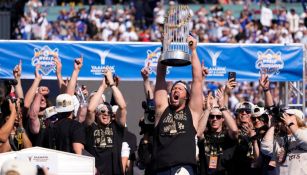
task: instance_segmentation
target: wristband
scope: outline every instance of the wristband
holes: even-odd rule
[[[289,128],[293,125],[296,125],[292,122],[287,125]]]
[[[264,91],[265,92],[266,92],[270,90],[271,89],[267,88],[262,90]]]

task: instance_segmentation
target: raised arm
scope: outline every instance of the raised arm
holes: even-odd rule
[[[62,64],[57,56],[54,59],[54,60],[56,67],[56,74],[58,82],[58,85],[61,93],[65,93],[67,89],[66,85],[62,77]]]
[[[36,93],[41,80],[42,80],[42,75],[39,74],[39,70],[41,66],[42,65],[36,65],[35,70],[35,78],[31,86],[27,92],[25,96],[24,103],[24,107],[28,109],[29,109],[30,106],[33,100]]]
[[[102,95],[107,87],[105,80],[106,79],[103,79],[101,85],[100,85],[98,90],[97,91],[91,98],[89,102],[87,116],[86,115],[86,119],[85,121],[87,125],[91,125],[95,120],[95,112],[96,108],[99,104],[100,100],[101,102]]]
[[[162,55],[162,53],[157,66],[157,72],[155,89],[154,96],[156,107],[155,113],[156,111],[155,118],[155,125],[157,125],[160,119],[162,114],[168,105],[168,99],[167,84],[165,78],[166,74],[167,66],[164,65],[160,63],[160,62]]]
[[[43,97],[45,95],[49,94],[49,90],[48,87],[42,86],[40,88],[39,86],[38,92],[35,96],[34,101],[33,101],[29,111],[30,125],[30,131],[34,134],[38,134],[40,130],[40,122],[38,117],[40,110],[40,104]]]
[[[188,38],[188,43],[194,43],[190,45],[189,45],[191,52],[192,73],[191,95],[190,97],[189,106],[192,112],[193,124],[196,130],[197,130],[198,124],[202,111],[202,104],[203,90],[202,83],[203,79],[202,74],[202,68],[196,51],[197,43],[196,39],[194,37],[190,36]]]
[[[22,88],[21,80],[22,66],[22,61],[20,60],[19,64],[15,66],[14,71],[13,69],[13,74],[16,81],[17,79],[17,85],[15,87],[16,94],[18,98],[24,98],[24,94]]]
[[[143,68],[142,67],[141,74],[143,78],[144,91],[146,95],[146,98],[149,97],[149,99],[153,99],[154,97],[153,91],[150,85],[149,77],[149,73],[150,71],[148,66]]]
[[[268,77],[268,75],[263,73],[262,72],[259,80],[259,83],[263,90],[265,95],[265,105],[269,107],[274,105],[274,103],[272,95],[270,91],[270,83]]]
[[[234,139],[238,138],[239,131],[236,123],[230,112],[225,105],[224,98],[224,93],[222,89],[218,89],[217,94],[218,104],[224,118],[225,123],[228,128],[229,135]]]
[[[74,64],[74,68],[73,72],[71,76],[71,78],[67,86],[67,94],[72,95],[74,95],[75,91],[76,83],[77,83],[78,75],[83,65],[83,59],[82,57],[80,58],[75,59]]]
[[[227,94],[231,94],[233,89],[236,87],[237,83],[234,79],[234,78],[230,79],[226,82],[226,84],[224,94],[224,100],[225,104],[223,104],[227,107],[228,107],[229,95]]]
[[[121,92],[115,84],[114,80],[113,79],[112,73],[110,69],[106,69],[105,73],[105,77],[106,77],[109,84],[108,84],[109,86],[112,90],[114,98],[116,103],[119,107],[119,113],[116,114],[116,121],[121,125],[124,127],[126,123],[127,112],[127,108],[126,103],[123,96]]]
[[[206,98],[204,95],[203,100],[203,111],[200,118],[197,130],[197,136],[200,140],[201,139],[204,137],[204,132],[207,126],[208,118],[210,114],[211,109],[213,108],[214,100],[215,100],[211,93],[210,92]]]

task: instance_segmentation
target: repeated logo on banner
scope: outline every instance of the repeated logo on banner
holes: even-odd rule
[[[145,59],[144,66],[148,66],[150,68],[149,71],[150,69],[150,74],[155,74],[156,76],[157,72],[157,67],[158,61],[161,55],[161,48],[160,47],[156,48],[156,49],[152,51],[153,50],[147,50],[147,58]],[[167,67],[167,70],[166,74],[169,74],[170,72],[170,68],[172,67]]]
[[[259,69],[260,69],[261,72],[264,72],[270,75],[271,76],[275,74],[277,75],[281,72],[279,71],[284,68],[284,62],[282,59],[282,55],[280,51],[279,51],[276,53],[274,53],[270,48],[263,53],[259,51],[257,54],[256,68]]]
[[[32,59],[32,66],[35,66],[39,64],[41,65],[40,71],[41,71],[43,75],[49,75],[52,71],[55,72],[56,67],[55,69],[54,58],[59,56],[59,51],[56,47],[54,50],[50,49],[48,46],[44,46],[41,48],[34,48],[34,55]]]
[[[217,65],[217,61],[222,52],[223,51],[214,51],[208,50],[208,53],[212,62],[212,67],[209,67],[209,72],[208,76],[224,77],[227,72],[226,73],[226,68],[225,66],[223,67]]]
[[[23,65],[23,69],[22,78],[30,79],[34,77],[34,65],[41,64],[40,70],[45,79],[56,79],[54,59],[57,56],[63,65],[62,72],[63,77],[70,77],[73,70],[73,60],[81,56],[84,61],[83,67],[79,75],[79,79],[88,80],[102,79],[102,70],[106,67],[111,68],[113,72],[120,76],[122,80],[142,80],[140,71],[143,66],[149,66],[152,80],[156,75],[157,65],[161,52],[159,43],[119,43],[89,42],[44,42],[0,41],[0,78],[12,78],[12,71],[15,65],[22,59]],[[209,70],[208,81],[226,81],[228,72],[237,72],[237,81],[254,81],[258,80],[260,72],[265,72],[269,74],[272,81],[301,81],[303,76],[303,49],[302,45],[259,45],[211,44],[199,44],[197,51],[200,60],[204,60],[206,66]],[[168,67],[167,72],[167,78],[170,80],[191,80],[191,65],[184,67]]]
[[[97,49],[96,54],[97,52],[100,58],[100,64],[92,65],[91,66],[91,73],[94,75],[102,75],[103,69],[108,68],[109,68],[113,71],[111,72],[115,72],[115,68],[116,67],[112,66],[105,65],[106,56],[107,57],[110,51],[111,50],[104,50],[102,51],[98,50]]]

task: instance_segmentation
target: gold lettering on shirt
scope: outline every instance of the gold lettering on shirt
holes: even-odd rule
[[[94,147],[105,148],[112,148],[113,146],[113,132],[112,128],[108,127],[104,128],[106,129],[98,129],[94,130],[93,137],[94,135]]]
[[[170,113],[164,118],[162,122],[163,126],[162,135],[175,135],[183,133],[187,133],[186,132],[185,128],[186,129],[185,125],[187,124],[187,117],[185,112],[184,111],[180,111],[174,114]]]

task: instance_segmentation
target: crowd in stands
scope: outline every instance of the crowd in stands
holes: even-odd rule
[[[42,3],[38,0],[31,0],[26,4],[27,8],[24,15],[20,19],[14,33],[15,39],[54,40],[79,41],[138,41],[143,42],[158,41],[160,37],[164,18],[166,12],[165,5],[158,1],[154,6],[149,3],[144,3],[137,1],[133,4],[129,4],[122,6],[90,6],[78,9],[72,6],[68,10],[64,8],[60,10],[56,21],[48,21],[48,10],[42,10]],[[307,33],[306,29],[307,23],[307,13],[298,14],[296,9],[288,9],[282,6],[278,6],[274,9],[271,8],[269,1],[262,1],[261,9],[257,11],[251,8],[255,2],[251,2],[250,5],[245,5],[239,16],[235,17],[232,10],[224,10],[222,5],[215,5],[208,9],[201,5],[197,11],[191,11],[193,18],[190,27],[191,31],[199,36],[199,42],[213,43],[307,43]],[[169,6],[175,5],[174,1],[170,1]]]

